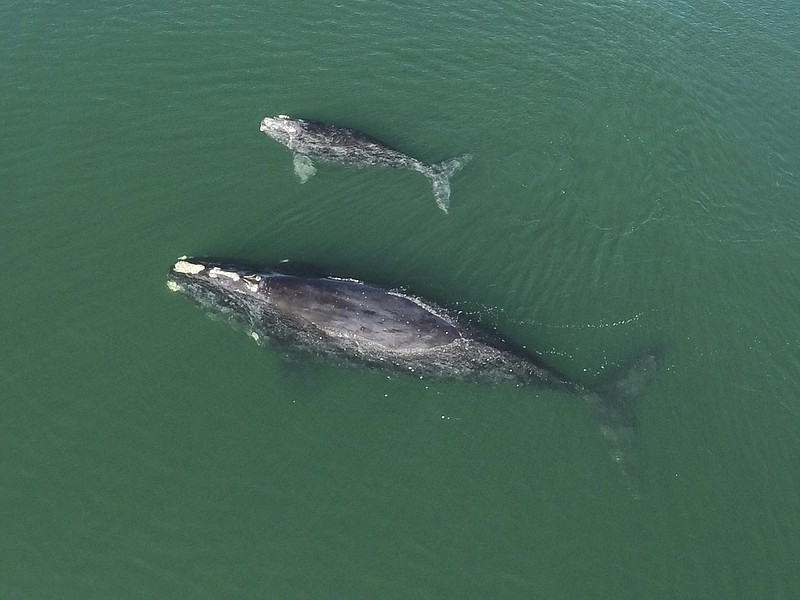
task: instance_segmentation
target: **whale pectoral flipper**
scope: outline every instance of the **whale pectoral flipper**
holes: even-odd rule
[[[298,153],[294,153],[293,163],[294,171],[300,180],[301,184],[305,182],[316,173],[316,169],[313,164],[311,158],[306,155]]]

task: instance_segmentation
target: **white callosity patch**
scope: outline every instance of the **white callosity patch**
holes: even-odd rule
[[[167,282],[167,286],[171,291],[176,292],[180,291],[181,289],[180,285],[173,281],[169,280]]]
[[[259,289],[259,284],[262,280],[261,276],[257,275],[245,275],[243,278],[243,282],[247,290],[252,293],[257,293]]]
[[[225,277],[234,281],[240,281],[240,276],[237,272],[226,271],[217,267],[212,267],[209,272],[209,277],[214,278]]]
[[[260,131],[277,140],[288,146],[292,139],[300,130],[297,124],[288,117],[279,114],[276,118],[266,117],[262,120],[260,127]],[[288,136],[288,140],[283,138]]]
[[[186,274],[196,274],[203,271],[205,268],[205,266],[197,264],[192,263],[184,260],[180,260],[174,264],[173,270],[177,273]]]

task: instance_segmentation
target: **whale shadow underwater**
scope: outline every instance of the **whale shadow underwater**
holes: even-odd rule
[[[547,366],[538,358],[437,305],[407,293],[355,280],[265,270],[225,261],[182,257],[168,270],[167,285],[173,291],[180,292],[208,312],[247,332],[257,343],[281,348],[296,355],[337,364],[363,367],[436,379],[550,388],[584,400],[591,407],[610,453],[632,494],[638,498],[636,403],[654,376],[660,359],[658,352],[648,352],[592,386],[586,386]]]

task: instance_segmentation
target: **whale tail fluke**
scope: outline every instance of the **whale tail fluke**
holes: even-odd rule
[[[587,400],[593,409],[612,458],[621,470],[632,495],[636,498],[641,497],[638,479],[638,431],[636,425],[637,402],[653,379],[661,358],[657,352],[650,352],[623,366],[610,377],[594,387],[592,392],[587,395]]]
[[[434,196],[438,206],[443,212],[448,213],[450,197],[450,186],[449,179],[459,171],[471,160],[472,156],[468,153],[460,156],[432,165],[429,170],[425,173],[431,181]]]

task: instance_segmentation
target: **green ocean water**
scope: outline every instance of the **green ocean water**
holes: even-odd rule
[[[797,598],[800,581],[800,15],[790,2],[752,0],[503,2],[351,1],[318,5],[285,2],[10,2],[0,7],[0,333],[0,598]],[[660,347],[665,361],[638,406],[642,499],[632,500],[610,460],[588,408],[559,392],[450,383],[289,362],[199,312],[164,286],[167,268],[183,254],[234,258],[271,266],[288,259],[336,274],[403,288],[452,308],[539,354],[547,363],[586,384],[649,348]],[[354,127],[430,163],[469,151],[475,158],[453,179],[450,215],[437,210],[427,180],[413,172],[320,165],[315,176],[300,186],[288,151],[259,132],[260,118],[280,113]]]

